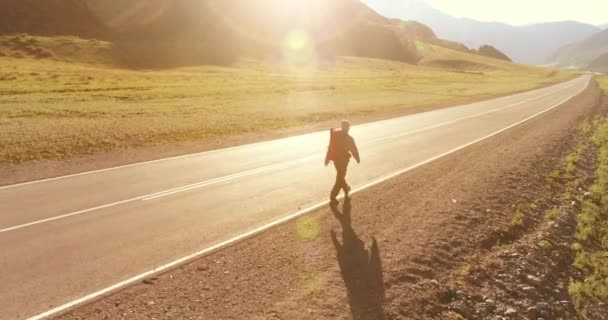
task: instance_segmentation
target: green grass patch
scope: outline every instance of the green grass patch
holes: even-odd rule
[[[574,175],[577,169],[577,166],[583,154],[586,152],[587,148],[584,142],[582,140],[577,146],[575,150],[567,155],[564,161],[564,173],[566,178],[570,179],[574,178]]]
[[[458,272],[458,275],[462,277],[466,277],[466,276],[470,275],[471,269],[471,268],[470,264],[466,263],[464,263],[461,267]]]
[[[574,266],[582,272],[585,280],[571,282],[569,291],[580,317],[586,318],[591,306],[608,300],[608,119],[601,119],[596,122],[597,126],[591,137],[598,149],[598,167],[595,180],[590,189],[591,194],[590,198],[584,201],[580,212],[577,217],[577,226],[575,236],[578,242],[570,246],[577,252]]]
[[[466,318],[461,314],[455,311],[450,311],[448,314],[448,318],[452,320],[465,320]]]
[[[552,250],[553,248],[553,246],[549,241],[545,240],[540,240],[538,244],[541,249],[546,252],[548,252]]]
[[[520,227],[524,225],[524,217],[525,219],[524,211],[521,204],[516,208],[515,214],[511,222],[512,227],[513,226]]]
[[[544,217],[545,219],[550,221],[554,221],[560,217],[561,213],[560,209],[558,208],[553,208],[551,209],[546,211]]]
[[[0,134],[3,142],[0,151],[0,165],[23,163],[29,161],[65,158],[131,148],[144,147],[232,135],[311,125],[328,121],[379,114],[391,114],[413,110],[428,110],[532,89],[567,80],[576,75],[569,72],[557,72],[551,69],[521,65],[426,45],[426,57],[420,66],[391,61],[346,57],[298,69],[263,61],[241,60],[230,66],[204,66],[157,70],[128,70],[101,63],[87,63],[98,55],[112,53],[109,44],[62,37],[57,39],[39,37],[15,40],[16,46],[48,49],[55,57],[38,59],[14,50],[12,45],[0,59]],[[455,69],[437,67],[438,61],[465,60]],[[81,54],[71,55],[72,50]]]

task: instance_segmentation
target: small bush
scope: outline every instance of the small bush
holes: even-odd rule
[[[549,241],[545,240],[541,240],[538,244],[541,249],[546,252],[547,252],[553,249],[553,246]]]
[[[458,275],[462,277],[465,277],[469,275],[470,273],[471,266],[467,263],[465,263],[465,265],[464,263],[458,272]]]
[[[545,212],[544,218],[547,220],[552,221],[556,220],[561,214],[561,213],[560,209],[556,208],[553,208]]]
[[[523,226],[524,224],[524,216],[525,218],[521,205],[517,207],[515,214],[511,223],[512,226]]]

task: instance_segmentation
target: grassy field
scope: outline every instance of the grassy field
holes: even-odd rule
[[[608,75],[600,75],[602,76],[597,76],[596,79],[598,82],[600,86],[604,91],[607,95],[608,93]]]
[[[345,57],[331,62],[320,62],[297,68],[258,61],[241,61],[231,66],[208,66],[161,70],[126,70],[89,58],[98,50],[111,50],[105,43],[80,41],[73,48],[85,51],[86,61],[81,61],[64,46],[52,45],[54,40],[23,38],[5,40],[0,60],[0,165],[16,164],[43,159],[58,159],[123,149],[199,140],[205,138],[299,126],[331,120],[365,116],[375,113],[406,111],[411,108],[449,105],[531,89],[570,79],[574,74],[540,68],[523,66],[428,45],[419,45],[426,57],[419,66],[388,61]],[[38,47],[43,46],[47,52],[42,58]],[[70,39],[61,38],[67,45]]]

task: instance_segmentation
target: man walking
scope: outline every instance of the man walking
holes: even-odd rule
[[[347,167],[352,156],[360,164],[360,156],[354,139],[349,135],[350,125],[349,121],[342,121],[340,130],[331,130],[330,142],[325,161],[326,167],[332,160],[336,169],[336,178],[335,183],[330,195],[330,200],[332,205],[336,205],[338,202],[337,197],[341,190],[343,190],[347,198],[351,189],[346,180]]]

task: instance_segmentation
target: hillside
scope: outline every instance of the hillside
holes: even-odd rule
[[[455,50],[475,53],[463,44],[453,41],[438,38],[431,28],[417,21],[406,21],[398,19],[392,19],[393,23],[397,26],[398,30],[408,39],[412,41],[420,41],[432,44]]]
[[[398,19],[393,19],[393,22],[404,35],[409,39],[416,41],[422,41],[430,43],[434,42],[439,40],[433,30],[427,26],[423,24],[416,21],[405,21]]]
[[[604,54],[608,53],[608,30],[603,30],[603,31],[596,33],[582,41],[567,45],[561,48],[552,56],[551,61],[552,62],[562,66],[566,66],[585,67],[591,64],[599,57]]]
[[[411,0],[396,1],[390,0],[365,0],[372,8],[376,9],[379,13],[391,18],[420,21],[434,30],[438,37],[462,43],[468,47],[476,48],[487,44],[498,48],[515,61],[522,63],[535,64],[544,64],[547,60],[556,50],[565,45],[582,40],[600,30],[598,27],[576,22],[561,22],[521,26],[512,26],[507,24],[490,22],[482,22],[470,19],[462,19],[453,17],[431,7],[421,1]]]
[[[120,50],[111,42],[94,39],[85,39],[73,36],[57,36],[49,37],[20,34],[18,35],[0,35],[0,57],[8,57],[24,59],[34,59],[38,60],[47,59],[52,59],[58,61],[116,66],[123,65],[124,58]]]
[[[21,33],[46,36],[66,35],[79,37],[108,39],[112,41],[87,44],[75,38],[71,45],[68,39],[58,40],[34,38],[5,38],[0,44],[0,55],[17,57],[26,56],[37,58],[53,57],[66,61],[101,63],[133,67],[168,67],[205,64],[229,64],[247,57],[304,66],[334,59],[338,56],[352,56],[393,60],[416,64],[424,54],[415,48],[416,40],[456,50],[507,59],[505,55],[496,50],[484,51],[492,46],[484,46],[479,50],[470,50],[464,44],[438,38],[432,29],[422,23],[385,18],[357,0],[315,1],[296,0],[289,2],[277,0],[262,0],[254,2],[243,0],[212,1],[208,0],[146,0],[128,1],[111,0],[105,1],[81,0],[19,1],[2,2],[3,15],[2,34]],[[95,53],[100,55],[99,61],[95,61]]]
[[[90,0],[91,9],[119,34],[118,43],[134,58],[133,63],[163,66],[196,64],[202,62],[227,63],[244,56],[268,59],[290,59],[295,61],[325,59],[337,56],[354,56],[395,60],[411,63],[419,61],[414,45],[395,28],[391,21],[379,15],[357,0],[314,1],[296,0],[287,2],[279,0],[261,0],[257,1],[237,0],[216,1],[206,0],[183,0],[163,1],[153,0],[125,3],[121,1],[110,1],[100,2]]]
[[[106,29],[88,9],[85,3],[79,0],[47,0],[43,1],[35,0],[2,0],[0,3],[0,35],[23,33],[34,35],[54,36],[61,35],[79,36],[85,38],[106,38],[108,34]]]
[[[496,48],[490,45],[484,45],[479,48],[478,53],[479,54],[489,57],[501,60],[510,61],[512,61],[508,56]]]
[[[393,22],[407,39],[413,41],[436,45],[445,48],[465,52],[467,53],[476,54],[501,60],[512,61],[508,56],[496,48],[490,45],[483,45],[477,50],[468,48],[463,44],[453,41],[438,38],[430,27],[416,21],[405,21],[397,19],[393,19]]]
[[[608,52],[604,54],[593,60],[586,68],[587,69],[593,71],[599,72],[608,73]]]

